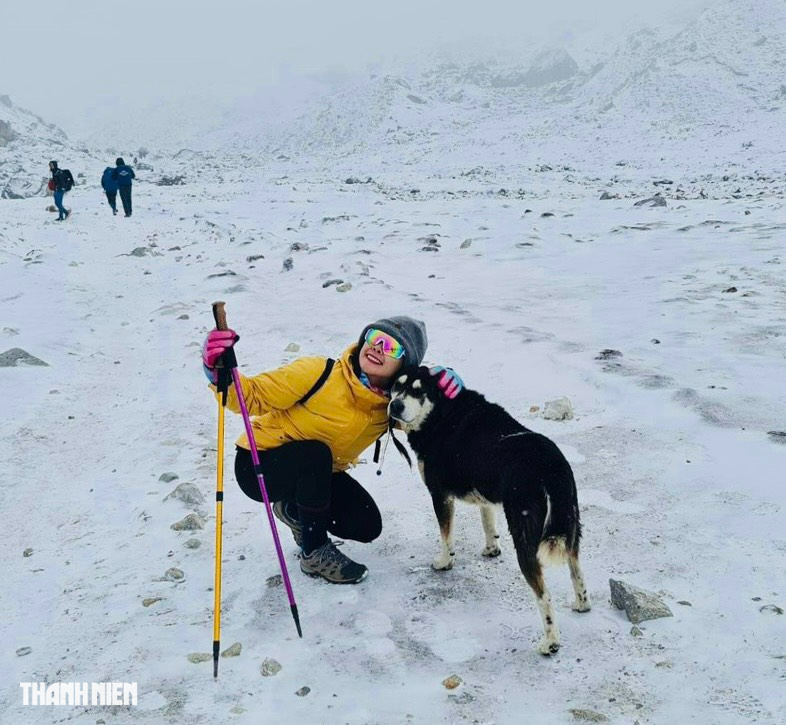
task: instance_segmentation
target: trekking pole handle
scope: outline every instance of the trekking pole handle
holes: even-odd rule
[[[225,303],[224,301],[217,301],[212,304],[213,315],[216,323],[216,329],[221,330],[227,330],[228,326],[226,320]]]
[[[217,301],[212,304],[212,308],[217,330],[228,330],[224,301]],[[221,364],[217,365],[218,368],[225,368],[230,369],[238,367],[234,349],[231,347],[225,351],[221,357]],[[240,338],[236,336],[235,342]]]

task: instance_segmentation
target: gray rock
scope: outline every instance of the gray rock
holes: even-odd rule
[[[352,286],[350,282],[346,282],[337,286],[336,287],[336,291],[341,292],[346,292],[351,290]]]
[[[12,348],[0,354],[0,367],[38,366],[49,366],[47,363],[37,358],[21,348]]]
[[[204,529],[205,523],[204,519],[196,513],[192,512],[179,521],[172,524],[170,528],[177,531],[192,530]]]
[[[23,557],[27,558],[28,557],[32,556],[33,552],[33,548],[26,548],[23,552]]]
[[[517,71],[511,71],[493,76],[490,81],[490,85],[495,88],[503,88],[526,87],[533,88],[568,80],[578,73],[579,67],[575,60],[563,49],[549,49],[536,56],[527,72]]]
[[[282,669],[282,665],[276,660],[271,658],[267,658],[261,663],[260,672],[263,677],[275,676]]]
[[[307,686],[304,686],[295,692],[296,695],[300,697],[304,697],[310,693],[311,689],[311,688]]]
[[[205,504],[205,497],[194,483],[182,482],[162,500],[166,501],[173,498],[191,506],[200,507]]]
[[[633,207],[666,207],[667,203],[665,198],[657,194],[655,196],[635,202]]]
[[[600,195],[600,200],[611,200],[617,198],[616,195],[613,195],[606,191],[605,191]]]
[[[45,183],[41,181],[33,181],[27,178],[13,177],[8,180],[0,195],[0,198],[12,200],[24,199],[42,195],[46,188]]]
[[[200,540],[192,538],[186,541],[184,545],[187,548],[191,549],[195,549],[199,548],[202,544]]]
[[[569,710],[574,719],[586,722],[608,722],[608,717],[598,712],[586,709],[574,709]]]
[[[283,262],[282,269],[282,271],[291,271],[293,268],[293,262],[292,258],[287,257]]]
[[[132,250],[127,256],[143,257],[147,255],[150,250],[146,247],[137,247]]]
[[[465,249],[470,247],[473,240],[469,239],[465,239],[462,243],[461,242],[460,249]]]
[[[300,347],[298,344],[294,343],[289,343],[285,349],[285,352],[298,352],[300,351]]]
[[[198,663],[207,662],[212,660],[212,654],[208,653],[191,653],[187,655],[188,660],[193,663]]]
[[[226,658],[229,657],[236,657],[240,655],[242,651],[242,644],[239,642],[235,642],[221,653],[221,656]]]
[[[168,581],[179,582],[184,579],[184,573],[180,568],[172,567],[166,571],[164,575],[164,579]]]
[[[636,626],[633,626],[630,631],[630,634],[635,637],[639,637],[643,636],[643,633],[641,629]]]
[[[572,405],[568,398],[563,397],[545,402],[543,411],[541,415],[544,419],[557,421],[573,419],[574,415]]]
[[[768,604],[761,607],[759,611],[763,613],[772,613],[778,615],[784,615],[784,610],[780,607],[776,605],[772,604]]]
[[[270,588],[281,586],[283,582],[282,574],[276,574],[266,579],[266,586]]]
[[[644,621],[665,617],[670,617],[674,615],[663,601],[655,594],[618,580],[609,579],[611,602],[618,609],[623,609],[632,623],[637,624]]]
[[[24,656],[29,654],[32,652],[32,648],[30,646],[26,646],[18,649],[16,651],[17,656]]]
[[[179,475],[175,473],[171,472],[165,472],[159,477],[159,481],[166,483],[179,479]]]
[[[335,279],[331,279],[324,281],[321,287],[326,288],[333,285],[339,285],[344,283],[344,279],[333,278]]]
[[[309,244],[302,242],[295,242],[290,245],[290,251],[307,251],[309,248]]]
[[[0,120],[0,146],[4,146],[17,138],[17,134],[12,128],[10,122],[4,120]],[[4,94],[0,99],[7,99],[10,106],[10,98]]]
[[[159,601],[163,601],[161,597],[150,597],[142,600],[142,605],[146,608]]]
[[[612,349],[604,349],[598,353],[594,360],[606,360],[623,357],[623,355],[620,351]]]

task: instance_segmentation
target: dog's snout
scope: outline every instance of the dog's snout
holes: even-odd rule
[[[400,417],[404,410],[404,405],[402,401],[398,399],[394,399],[389,405],[389,415],[395,418]]]

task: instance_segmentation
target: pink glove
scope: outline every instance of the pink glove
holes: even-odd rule
[[[437,384],[445,397],[452,399],[458,395],[464,387],[463,381],[457,373],[451,368],[446,368],[442,366],[434,366],[429,369],[430,375],[437,377]]]
[[[215,371],[216,365],[222,355],[228,350],[232,348],[235,343],[239,338],[233,330],[218,330],[214,329],[208,333],[202,349],[202,357],[203,367],[205,374],[214,385],[217,381],[217,376]]]

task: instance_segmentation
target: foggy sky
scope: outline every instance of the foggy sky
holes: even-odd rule
[[[39,0],[9,0],[4,8],[0,40],[0,92],[10,95],[15,105],[26,107],[75,135],[88,132],[91,114],[103,107],[145,106],[156,98],[176,98],[182,94],[204,93],[206,100],[226,101],[277,79],[283,67],[288,72],[363,68],[372,62],[392,57],[400,58],[449,43],[455,47],[463,41],[479,37],[489,44],[518,42],[529,43],[547,35],[567,41],[585,30],[610,30],[629,22],[654,23],[690,19],[707,0],[578,0],[535,2],[528,0],[398,0],[392,3],[378,3],[373,0],[283,0],[274,3],[263,0],[133,0],[126,2]]]

